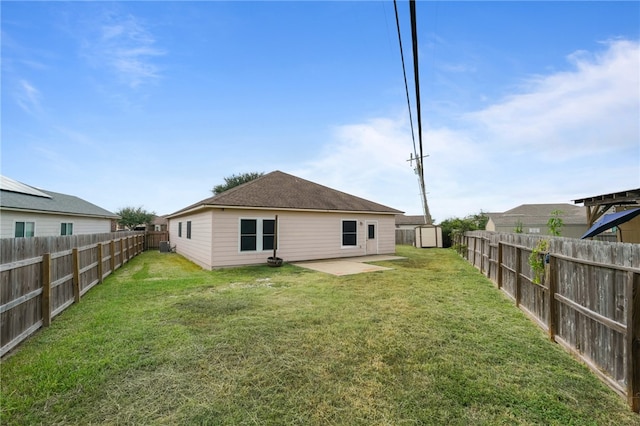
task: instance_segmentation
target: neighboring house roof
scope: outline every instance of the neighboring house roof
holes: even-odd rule
[[[424,215],[407,215],[399,214],[395,216],[395,221],[396,225],[413,225],[417,226],[426,224]]]
[[[6,177],[2,176],[0,180],[0,208],[10,210],[17,210],[33,212],[41,212],[51,214],[57,213],[63,214],[89,216],[115,219],[120,217],[111,212],[77,197],[70,195],[35,188]]]
[[[562,212],[560,217],[565,225],[577,224],[586,225],[586,213],[585,208],[565,203],[563,204],[524,204],[502,213],[486,213],[496,226],[514,226],[519,222],[526,225],[545,225],[552,216],[552,212],[558,210]]]
[[[154,225],[166,225],[168,222],[166,216],[154,216],[152,223]]]
[[[361,198],[279,171],[274,171],[251,181],[230,189],[224,192],[191,205],[168,216],[170,217],[194,210],[210,207],[229,207],[328,211],[351,211],[394,214],[403,213],[398,210]]]

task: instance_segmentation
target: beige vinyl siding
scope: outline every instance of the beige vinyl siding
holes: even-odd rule
[[[264,210],[215,209],[213,215],[213,240],[212,267],[267,263],[266,259],[273,254],[273,250],[241,252],[239,245],[239,233],[240,219],[272,219],[278,214],[278,245],[277,256],[288,262],[294,261],[359,256],[366,254],[366,221],[378,221],[378,252],[382,254],[395,252],[395,219],[393,215],[350,213],[331,213]],[[357,220],[357,245],[352,247],[342,247],[342,220]],[[172,219],[172,227],[176,219]]]
[[[378,254],[394,254],[396,245],[395,242],[395,218],[391,215],[379,215],[374,219],[368,219],[370,220],[378,220]]]
[[[176,252],[182,255],[197,264],[206,269],[212,269],[211,253],[212,231],[212,213],[209,209],[205,211],[189,215],[173,218],[169,222],[170,241],[172,247],[176,246]],[[191,221],[191,238],[187,239],[187,222]],[[178,238],[178,228],[180,221],[182,224],[182,236]]]
[[[35,236],[60,236],[61,227],[61,223],[73,223],[73,235],[103,233],[111,232],[111,219],[94,218],[77,216],[50,214],[27,213],[3,210],[0,214],[0,238],[13,238],[15,235],[15,222],[35,222]]]

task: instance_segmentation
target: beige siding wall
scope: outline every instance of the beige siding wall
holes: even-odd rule
[[[277,256],[288,262],[306,260],[359,256],[366,254],[366,221],[378,221],[378,254],[395,253],[395,219],[393,215],[379,215],[336,213],[293,212],[249,210],[227,210],[215,210],[214,214],[213,262],[213,267],[266,263],[266,258],[273,255],[273,250],[245,252],[240,252],[239,241],[239,233],[240,219],[273,219],[278,213],[278,230],[279,242]],[[342,220],[354,220],[358,221],[357,234],[357,245],[352,247],[342,247]]]
[[[272,250],[249,251],[240,251],[240,219],[274,219],[278,214],[278,245],[277,256],[288,262],[308,260],[361,256],[366,254],[366,221],[378,223],[378,254],[395,254],[395,219],[393,215],[273,211],[259,210],[213,209],[203,212],[170,219],[169,228],[171,245],[176,247],[177,252],[206,269],[220,267],[257,264],[265,264],[267,257],[274,255]],[[342,220],[354,220],[358,221],[357,232],[357,246],[342,247]],[[187,239],[187,221],[192,221],[192,239]],[[182,221],[182,236],[178,238],[178,225]]]
[[[89,218],[75,216],[48,214],[26,213],[3,210],[0,214],[0,238],[11,238],[15,237],[15,222],[35,222],[35,236],[59,236],[61,229],[61,223],[73,223],[73,235],[101,233],[106,233],[111,232],[111,219]]]
[[[395,218],[391,215],[379,215],[377,219],[373,219],[378,221],[378,254],[395,254]]]
[[[203,212],[171,219],[169,223],[170,241],[171,247],[175,246],[177,252],[197,264],[206,269],[212,269],[211,249],[212,245],[212,212],[208,210]],[[191,222],[191,239],[187,238],[187,222]],[[182,235],[178,236],[179,223],[182,223]]]

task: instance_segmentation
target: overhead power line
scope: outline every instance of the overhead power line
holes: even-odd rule
[[[398,11],[397,6],[397,0],[394,0],[394,7],[396,15],[396,20],[400,49],[407,101],[409,112],[412,138],[415,158],[410,159],[411,163],[415,159],[417,165],[416,170],[418,177],[421,191],[425,222],[428,226],[432,224],[432,220],[427,202],[424,175],[424,169],[423,165],[425,156],[423,149],[423,141],[421,111],[419,75],[418,43],[415,0],[410,0],[409,4],[410,9],[412,40],[415,88],[416,94],[416,108],[418,129],[419,151],[416,148],[416,144],[414,131],[410,97],[408,87],[404,57],[402,45]]]
[[[417,159],[418,155],[416,145],[412,114],[410,98],[408,86],[406,69],[405,65],[403,47],[402,42],[400,25],[399,20],[399,15],[397,6],[397,2],[398,1],[394,0],[394,6],[396,22],[400,51],[402,66],[404,80],[405,90],[409,114],[412,141],[413,143],[414,155]]]

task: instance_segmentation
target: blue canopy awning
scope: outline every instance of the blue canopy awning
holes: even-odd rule
[[[581,238],[582,239],[592,237],[612,228],[628,221],[639,215],[640,215],[640,208],[627,210],[605,215],[594,224]]]

